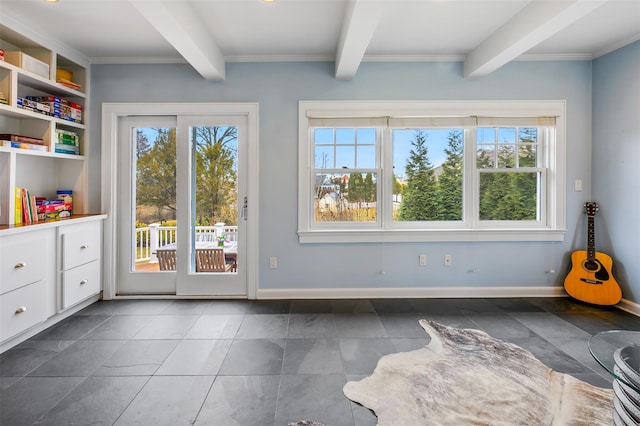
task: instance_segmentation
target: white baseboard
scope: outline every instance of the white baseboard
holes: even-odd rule
[[[543,287],[461,287],[405,288],[337,288],[323,289],[319,288],[309,289],[298,288],[286,289],[257,289],[257,300],[280,299],[367,299],[390,298],[514,298],[537,297],[568,297],[563,287],[559,286],[551,287],[545,286]],[[615,307],[640,317],[640,304],[623,299]]]
[[[618,304],[617,307],[622,310],[632,314],[640,317],[640,304],[631,301],[623,298]]]
[[[396,298],[496,298],[519,297],[563,297],[567,295],[562,286],[546,287],[458,287],[410,288],[336,288],[324,289],[320,288],[308,289],[299,288],[285,289],[257,289],[257,299],[351,299]]]

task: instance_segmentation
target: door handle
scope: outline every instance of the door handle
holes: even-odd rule
[[[241,217],[246,221],[248,217],[248,198],[249,197],[245,196],[243,201],[243,205],[241,211]]]

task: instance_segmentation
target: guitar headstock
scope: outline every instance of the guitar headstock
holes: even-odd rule
[[[587,202],[584,204],[585,212],[588,217],[595,217],[595,215],[599,208],[597,203],[595,202]]]

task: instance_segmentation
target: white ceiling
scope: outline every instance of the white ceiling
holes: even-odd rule
[[[508,62],[519,59],[591,59],[640,39],[640,0],[276,0],[272,3],[256,0],[61,0],[57,3],[47,3],[43,0],[0,0],[0,22],[31,26],[36,34],[44,34],[86,56],[93,63],[154,63],[188,61],[205,79],[224,80],[226,61],[295,61],[328,60],[336,62],[336,78],[354,78],[361,61],[378,61],[465,60],[465,76],[478,77],[488,74]]]

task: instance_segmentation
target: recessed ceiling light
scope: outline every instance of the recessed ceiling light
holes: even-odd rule
[[[56,3],[60,0],[44,0],[45,2],[50,3]]]

